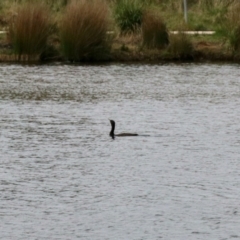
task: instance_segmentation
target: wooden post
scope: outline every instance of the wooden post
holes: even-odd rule
[[[183,0],[184,8],[184,17],[186,24],[188,22],[187,13],[187,0]]]

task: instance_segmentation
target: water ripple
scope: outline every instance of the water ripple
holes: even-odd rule
[[[238,204],[239,195],[240,123],[239,65],[221,64],[161,64],[151,65],[131,64],[83,65],[79,66],[57,64],[49,65],[2,65],[0,67],[0,176],[0,213],[2,230],[0,234],[1,239],[126,239],[224,239],[239,238],[240,211]],[[113,141],[108,135],[110,129],[109,118],[116,120],[116,132],[127,131],[138,132],[141,136],[133,138],[117,138]]]

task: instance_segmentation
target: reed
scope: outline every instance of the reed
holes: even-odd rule
[[[96,0],[91,1],[85,0],[81,0],[77,1],[73,1],[68,5],[64,14],[60,28],[60,38],[63,54],[65,58],[71,61],[96,60],[101,60],[105,58],[108,52],[109,48],[107,34],[109,20],[108,15],[108,8],[105,2]]]
[[[15,55],[16,54],[18,61],[23,60],[28,61],[33,60],[37,60],[46,48],[47,46],[47,40],[50,33],[50,20],[49,13],[47,8],[44,4],[40,3],[27,3],[22,5],[18,8],[17,12],[14,18],[12,18],[10,23],[8,35],[9,39],[12,44]]]
[[[142,24],[142,28],[143,46],[147,47],[148,48],[162,48],[167,46],[169,42],[168,32],[167,29],[166,25],[159,14],[155,11],[149,9],[144,12]]]

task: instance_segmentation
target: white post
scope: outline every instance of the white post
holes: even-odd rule
[[[184,8],[184,17],[186,24],[188,22],[187,15],[187,0],[183,0]]]

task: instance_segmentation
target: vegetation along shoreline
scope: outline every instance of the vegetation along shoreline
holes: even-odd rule
[[[45,62],[58,61],[81,62],[99,62],[103,61],[116,62],[122,62],[191,61],[197,62],[208,61],[240,62],[240,0],[188,0],[188,22],[185,22],[183,15],[183,1],[169,0],[62,0],[2,0],[0,4],[0,62]]]

